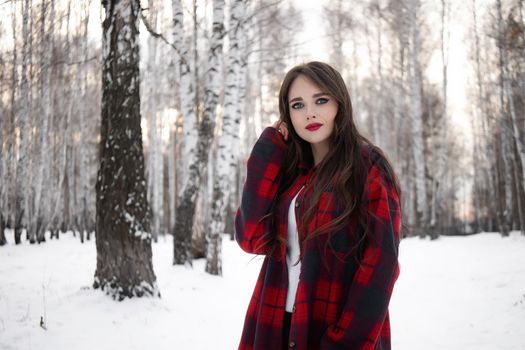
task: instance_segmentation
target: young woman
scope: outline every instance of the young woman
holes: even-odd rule
[[[235,218],[236,240],[245,252],[266,255],[248,308],[239,349],[268,350],[291,349],[308,350],[312,349],[379,350],[390,349],[390,331],[388,305],[394,284],[399,274],[398,253],[401,220],[399,183],[392,168],[382,151],[359,133],[353,119],[350,97],[341,75],[329,65],[319,62],[311,62],[292,68],[285,77],[279,95],[280,120],[264,130],[252,151],[247,163],[247,175],[240,207]]]

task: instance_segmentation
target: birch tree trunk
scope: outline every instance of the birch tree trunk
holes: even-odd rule
[[[498,228],[502,236],[508,236],[510,229],[507,224],[507,220],[506,217],[508,212],[506,206],[506,200],[504,172],[505,172],[505,165],[502,158],[502,142],[501,135],[498,131],[496,134],[495,146],[495,150],[494,154],[496,158],[495,161],[496,168],[494,169],[495,177],[497,210],[497,214]]]
[[[61,93],[66,99],[62,105],[65,113],[59,114],[59,120],[58,127],[60,131],[60,140],[56,146],[57,170],[56,189],[52,197],[51,217],[50,221],[55,228],[57,240],[59,238],[58,231],[60,229],[66,230],[66,228],[70,228],[68,220],[70,211],[69,198],[68,178],[69,174],[68,169],[68,152],[70,148],[71,122],[71,118],[73,101],[72,90],[64,87],[60,87]],[[64,76],[70,76],[73,68],[71,66],[70,39],[69,41],[70,34],[71,0],[69,0],[66,13],[66,35],[64,51],[65,55],[64,59],[66,63],[64,70]]]
[[[497,193],[496,182],[491,172],[491,165],[495,158],[494,151],[495,138],[492,133],[489,133],[489,111],[487,105],[487,100],[485,97],[482,68],[481,63],[481,48],[477,22],[476,0],[473,0],[473,16],[474,22],[476,73],[476,79],[478,103],[480,110],[481,135],[482,135],[480,148],[483,150],[481,161],[475,169],[481,168],[482,178],[487,185],[489,196],[492,200],[487,201],[490,209],[489,214],[492,217],[497,217],[497,205],[498,201],[494,199],[498,198]],[[493,230],[492,225],[486,229]],[[498,167],[492,167],[496,172]]]
[[[226,79],[222,128],[222,133],[218,139],[217,166],[213,179],[213,192],[211,208],[211,222],[206,234],[207,248],[207,261],[205,271],[213,275],[222,275],[221,236],[224,232],[227,209],[232,187],[231,174],[235,173],[237,162],[237,155],[239,126],[241,117],[239,107],[242,103],[240,96],[242,74],[241,61],[244,48],[240,46],[240,39],[243,29],[242,25],[245,14],[245,0],[235,0],[230,4],[229,39],[229,49],[226,64]]]
[[[505,92],[505,67],[504,36],[502,27],[503,23],[502,7],[501,0],[496,1],[498,23],[497,32],[497,42],[499,57],[498,63],[499,73],[499,86],[500,108],[500,121],[499,119],[501,133],[497,137],[497,147],[496,155],[500,160],[497,173],[499,196],[500,196],[499,203],[498,217],[499,217],[500,232],[502,236],[508,236],[511,229],[510,224],[510,211],[512,202],[510,199],[512,195],[511,184],[512,173],[508,158],[510,154],[509,152],[508,141],[506,136],[508,133],[505,126],[508,118],[506,113]],[[504,134],[502,138],[501,132]]]
[[[196,159],[196,152],[198,137],[198,132],[197,117],[195,109],[195,105],[196,91],[190,64],[190,51],[185,39],[184,19],[182,1],[180,0],[172,0],[173,22],[173,30],[174,46],[178,48],[180,55],[178,58],[179,63],[180,91],[180,102],[183,119],[183,125],[184,139],[183,154],[186,156],[182,158],[182,188],[185,188],[188,177],[190,171],[189,166],[195,163]]]
[[[519,162],[519,157],[516,143],[512,143],[510,146],[512,150],[513,176],[514,180],[513,181],[517,206],[517,217],[518,215],[517,224],[520,229],[522,234],[525,235],[525,215],[524,204],[522,198],[524,198],[523,193],[524,190],[521,186],[522,171]]]
[[[374,14],[377,25],[376,30],[377,56],[377,78],[379,82],[376,83],[377,89],[377,97],[376,101],[377,105],[377,114],[373,119],[375,142],[384,148],[385,148],[389,141],[385,139],[384,129],[385,123],[380,123],[381,116],[386,115],[384,108],[385,104],[385,83],[383,73],[383,47],[382,32],[383,34],[382,21],[383,16],[382,14],[381,3],[378,1],[372,4]]]
[[[16,135],[15,131],[16,127],[16,116],[15,112],[18,107],[17,101],[18,83],[18,68],[17,70],[18,59],[17,26],[18,28],[16,2],[11,2],[12,38],[13,42],[12,63],[11,80],[10,103],[10,112],[6,136],[7,140],[6,144],[7,148],[6,171],[7,178],[6,181],[7,186],[4,187],[5,204],[7,208],[7,212],[4,218],[6,226],[13,227],[15,220],[15,210],[12,203],[16,203],[15,197],[12,196],[16,194],[15,176],[16,166]]]
[[[511,72],[509,66],[509,61],[507,53],[507,48],[502,46],[505,45],[501,26],[504,25],[500,22],[498,22],[500,27],[499,30],[502,36],[500,48],[502,59],[501,65],[502,73],[502,87],[504,95],[506,99],[509,110],[512,140],[513,144],[512,148],[516,147],[518,161],[513,155],[511,158],[519,174],[524,174],[525,160],[525,147],[520,134],[520,127],[515,104],[511,83]],[[520,182],[520,186],[525,190],[525,176],[517,176],[516,179]],[[519,188],[516,192],[518,204],[520,208],[525,207],[521,202],[521,198]],[[520,217],[523,222],[524,215],[523,210],[520,209]],[[502,16],[501,11],[501,3],[499,2],[499,16]],[[525,227],[521,228],[525,231]]]
[[[503,215],[505,222],[505,226],[509,232],[503,231],[501,236],[508,236],[513,228],[513,217],[512,212],[514,197],[518,194],[514,192],[513,180],[513,174],[514,162],[513,158],[514,153],[511,145],[512,137],[510,134],[510,130],[504,128],[505,132],[502,135],[502,144],[503,152],[501,155],[503,161],[504,175],[504,196],[505,202]]]
[[[198,12],[198,0],[192,0],[192,19],[193,29],[191,34],[193,53],[191,54],[191,58],[193,61],[193,85],[194,92],[193,99],[195,118],[197,124],[200,120],[201,113],[200,100],[200,90],[201,84],[199,68],[199,51],[198,47],[199,29],[198,31],[200,25],[197,12]],[[195,134],[195,139],[197,139],[199,135]],[[188,170],[186,167],[185,169],[187,172]],[[209,2],[205,2],[205,5]],[[208,24],[207,20],[205,23]]]
[[[83,173],[82,164],[82,158],[85,151],[85,147],[80,147],[75,141],[75,135],[80,134],[80,140],[82,143],[82,128],[85,128],[85,121],[82,121],[82,117],[86,109],[82,99],[82,65],[76,66],[75,77],[75,85],[80,88],[74,90],[74,96],[75,104],[73,107],[75,112],[72,116],[73,125],[72,123],[71,146],[71,156],[72,164],[68,167],[69,175],[73,180],[70,189],[70,198],[73,198],[72,203],[73,220],[75,231],[78,232],[81,243],[84,243],[85,239],[85,229],[83,223],[83,210],[82,175],[78,176],[77,175]],[[76,57],[79,61],[81,58],[81,51]]]
[[[145,111],[148,122],[148,131],[149,141],[147,174],[149,202],[151,207],[152,219],[152,224],[151,231],[153,239],[156,243],[160,229],[160,225],[162,214],[161,182],[163,177],[162,166],[161,142],[159,134],[159,118],[158,120],[159,100],[158,95],[156,91],[160,80],[159,73],[159,46],[156,38],[148,37],[148,52],[147,65],[148,76],[145,80],[145,85],[147,89],[147,99],[145,102]],[[149,3],[149,22],[153,29],[158,31],[159,15],[160,12],[155,2],[150,0]]]
[[[419,18],[418,13],[421,5],[419,0],[412,0],[409,7],[411,44],[409,48],[410,72],[409,70],[410,82],[410,107],[412,119],[413,153],[415,172],[417,209],[418,217],[418,226],[424,229],[427,224],[427,218],[428,214],[427,205],[427,196],[425,180],[425,159],[423,133],[421,90],[422,75],[419,58],[421,47],[419,27]]]
[[[41,3],[41,22],[40,26],[41,34],[40,42],[41,70],[42,77],[40,101],[40,109],[41,123],[39,132],[40,134],[40,154],[37,160],[37,173],[34,179],[35,183],[34,188],[34,213],[30,233],[30,242],[33,243],[37,240],[40,242],[45,241],[44,233],[48,223],[49,216],[45,216],[44,207],[48,202],[47,195],[50,191],[47,187],[43,189],[43,184],[49,177],[47,175],[50,164],[50,153],[48,149],[49,123],[52,112],[50,74],[52,59],[51,55],[53,51],[52,44],[54,26],[51,19],[49,28],[46,28],[46,0]],[[51,1],[52,12],[49,18],[54,19],[54,2]]]
[[[150,221],[147,198],[142,145],[139,85],[140,87],[139,60],[139,17],[140,5],[138,0],[115,0],[102,2],[106,15],[103,25],[102,123],[101,127],[100,164],[96,187],[97,195],[96,236],[97,258],[97,266],[95,274],[94,288],[100,288],[115,299],[121,300],[127,297],[150,295],[160,297],[152,264]]]
[[[168,179],[168,204],[167,227],[170,231],[174,224],[174,217],[176,198],[176,168],[175,164],[176,144],[176,133],[174,130],[170,130],[168,145],[167,157]]]
[[[379,17],[379,2],[376,0],[371,2],[365,7],[366,15],[370,20],[364,21],[363,26],[367,56],[367,61],[371,62],[370,77],[370,87],[362,90],[369,90],[368,97],[364,99],[367,112],[367,116],[362,119],[374,142],[382,144],[383,140],[381,129],[382,124],[379,123],[382,113],[382,92],[380,88],[381,60],[380,26],[381,21]],[[377,35],[374,39],[372,24],[376,23],[376,31]],[[375,48],[377,48],[377,55],[375,55]]]
[[[415,227],[415,194],[414,177],[410,177],[413,165],[412,136],[411,121],[412,117],[410,107],[410,68],[409,59],[407,59],[410,45],[410,17],[408,13],[409,2],[405,1],[401,2],[391,2],[392,6],[388,6],[387,9],[389,15],[387,21],[391,29],[395,34],[395,42],[397,50],[393,51],[394,73],[394,104],[393,108],[397,122],[394,129],[399,141],[396,148],[396,159],[400,160],[399,171],[403,174],[400,178],[402,188],[407,189],[405,198],[403,201],[406,214],[406,220],[409,225]],[[398,156],[403,154],[407,156]],[[357,57],[357,53],[353,54]]]
[[[195,162],[190,164],[188,180],[184,186],[177,209],[174,237],[174,264],[192,264],[191,251],[191,242],[192,226],[194,217],[196,200],[204,169],[208,162],[209,150],[213,137],[216,114],[216,109],[221,86],[221,72],[222,50],[224,31],[224,0],[213,0],[213,28],[208,57],[208,61],[206,73],[206,82],[204,108],[203,117],[199,129],[199,141],[197,145]]]
[[[0,213],[0,246],[6,245],[7,243],[7,241],[5,235],[5,230],[6,224],[5,219],[3,214],[4,210],[3,209]]]
[[[4,232],[5,225],[4,214],[7,210],[6,206],[4,206],[6,202],[4,198],[6,191],[4,183],[5,184],[7,180],[7,176],[4,174],[5,164],[4,137],[3,138],[4,130],[4,121],[0,127],[0,246],[7,244]],[[0,70],[0,81],[4,81],[5,77],[5,70]],[[4,111],[3,101],[0,101],[0,113]],[[0,61],[4,62],[3,59],[0,55]],[[2,116],[2,121],[4,120],[4,116]],[[8,127],[10,125],[7,123]]]
[[[326,22],[331,40],[329,40],[330,50],[330,61],[340,72],[344,67],[345,58],[343,51],[343,45],[346,39],[352,24],[352,17],[350,13],[348,13],[347,9],[344,5],[349,2],[342,0],[331,1],[327,7],[326,5],[323,9],[324,18]]]
[[[91,217],[91,212],[88,205],[89,201],[89,165],[87,153],[88,149],[89,138],[88,119],[89,121],[88,110],[84,103],[80,103],[78,113],[80,121],[80,146],[78,150],[79,172],[79,196],[78,205],[79,229],[81,240],[82,242],[85,235],[89,237]],[[82,52],[82,57],[86,62],[88,58],[88,45],[89,39],[88,35],[89,15],[89,11],[91,0],[86,0],[83,5],[83,25],[84,29],[83,33]],[[87,101],[87,90],[88,88],[86,63],[80,65],[77,75],[80,89],[81,101]]]
[[[27,223],[28,199],[27,195],[29,187],[28,178],[29,157],[28,150],[29,118],[29,83],[28,78],[29,54],[29,30],[28,26],[31,1],[25,0],[23,4],[23,44],[21,73],[20,92],[21,100],[19,116],[14,124],[19,126],[19,151],[16,169],[15,220],[15,243],[20,245],[21,239],[22,229],[27,228]]]
[[[443,121],[441,125],[438,134],[441,141],[436,151],[437,162],[432,179],[432,198],[430,220],[430,229],[432,234],[437,235],[437,221],[440,216],[440,204],[442,204],[448,172],[448,107],[447,103],[448,97],[447,93],[448,83],[448,58],[449,26],[449,3],[445,0],[441,0],[441,43],[442,75],[443,80],[442,91],[442,95]]]

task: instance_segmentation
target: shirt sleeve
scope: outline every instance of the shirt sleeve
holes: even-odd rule
[[[336,323],[328,328],[322,338],[321,349],[326,350],[344,349],[361,350],[374,350],[382,330],[394,284],[399,274],[398,253],[401,219],[401,213],[398,195],[391,181],[387,180],[382,169],[376,164],[372,165],[367,177],[366,185],[369,193],[365,196],[369,212],[368,225],[368,239],[360,265],[353,278],[342,314]]]
[[[274,127],[268,127],[263,132],[253,148],[247,163],[247,174],[242,194],[240,206],[237,211],[235,219],[235,238],[241,248],[248,253],[261,254],[267,254],[273,239],[269,233],[271,229],[271,220],[267,215],[272,210],[272,206],[279,187],[279,176],[286,148],[283,136]]]

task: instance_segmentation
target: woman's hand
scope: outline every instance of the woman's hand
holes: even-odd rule
[[[272,127],[277,129],[283,136],[286,142],[288,138],[288,131],[286,123],[279,120],[272,124]]]

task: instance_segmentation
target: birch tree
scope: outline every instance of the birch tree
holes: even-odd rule
[[[101,1],[106,13],[103,25],[102,123],[101,127],[100,166],[96,185],[97,197],[96,236],[97,256],[97,266],[95,274],[94,289],[99,288],[119,300],[129,297],[148,295],[160,295],[158,291],[152,265],[150,222],[146,190],[140,121],[139,68],[139,17],[140,5],[138,0]]]
[[[479,145],[476,149],[479,151],[474,154],[474,163],[479,165],[474,167],[475,174],[474,179],[475,194],[478,199],[484,198],[497,198],[493,178],[490,171],[493,158],[494,160],[492,142],[493,138],[489,131],[488,108],[487,104],[488,100],[485,98],[483,70],[482,61],[482,45],[478,29],[477,0],[472,0],[472,12],[474,29],[473,32],[474,38],[473,43],[476,84],[476,110],[478,111],[477,118],[479,127],[474,130],[479,130],[480,137],[475,138],[475,145]],[[486,200],[485,202],[488,207],[487,216],[491,216],[495,213],[494,200]],[[488,225],[483,228],[490,231],[494,229],[491,224],[492,220],[489,220]],[[479,192],[484,191],[489,192],[485,195]],[[476,212],[481,205],[475,206]],[[472,199],[476,203],[476,196]],[[474,136],[479,135],[475,131]],[[479,183],[478,187],[475,183]]]
[[[48,146],[49,128],[50,120],[52,113],[51,93],[52,87],[50,82],[52,57],[51,57],[53,50],[52,45],[54,25],[51,20],[48,29],[46,26],[46,11],[48,6],[46,1],[42,1],[41,6],[40,41],[40,64],[42,77],[40,86],[40,107],[39,112],[41,123],[39,130],[40,138],[39,146],[40,154],[37,160],[37,173],[34,179],[34,213],[29,233],[30,237],[30,242],[34,243],[38,239],[39,243],[45,240],[44,233],[47,226],[49,216],[44,211],[45,204],[49,202],[47,196],[49,191],[42,188],[45,181],[47,185],[48,172],[50,161]],[[49,5],[51,9],[49,18],[54,19],[54,1],[51,1]]]
[[[0,99],[0,142],[0,246],[7,244],[4,231],[6,224],[4,213],[6,213],[6,190],[5,185],[7,178],[6,164],[7,160],[4,143],[4,129],[9,126],[7,111],[7,106],[4,105],[4,100]],[[1,70],[0,71],[0,91],[4,91],[7,87],[9,77],[7,76],[8,66],[3,52],[0,52],[0,65],[6,68]],[[0,22],[0,37],[3,37],[4,33],[4,29]]]
[[[236,170],[238,153],[236,151],[239,144],[239,129],[242,107],[241,91],[245,88],[242,64],[242,56],[245,48],[241,46],[244,42],[241,37],[244,31],[243,25],[246,9],[246,0],[235,0],[230,3],[229,38],[229,49],[225,67],[227,68],[225,85],[224,112],[222,122],[222,133],[218,139],[217,166],[213,179],[213,187],[211,223],[206,235],[207,247],[207,255],[206,272],[215,275],[222,275],[221,252],[221,235],[224,231],[228,202],[230,198],[232,181],[230,174],[234,174]]]
[[[521,193],[525,187],[525,168],[525,147],[520,132],[521,127],[518,118],[518,113],[512,83],[513,78],[510,66],[510,59],[511,51],[516,42],[525,41],[518,35],[512,33],[518,31],[525,32],[525,28],[521,28],[519,24],[513,20],[512,9],[507,19],[503,19],[501,0],[497,0],[498,12],[498,45],[500,53],[501,86],[505,99],[507,112],[510,128],[508,133],[512,136],[507,140],[512,156],[508,158],[512,161],[512,167],[514,170],[514,181],[509,179],[511,183],[517,182],[515,186],[516,190],[512,191],[515,195],[518,206],[518,213],[519,219],[523,232],[525,232],[525,203]],[[523,51],[525,45],[517,45],[518,51]],[[515,69],[519,71],[519,65]]]
[[[503,41],[503,31],[502,24],[503,20],[501,0],[496,0],[497,22],[497,36],[498,58],[499,77],[500,119],[500,127],[502,132],[497,134],[496,139],[496,146],[498,151],[496,155],[499,158],[497,162],[499,171],[497,171],[497,181],[500,200],[499,201],[498,213],[500,232],[503,236],[508,236],[511,228],[510,215],[512,193],[511,186],[512,178],[512,173],[509,156],[510,149],[508,143],[508,132],[506,127],[508,118],[506,111],[505,90],[505,53]]]
[[[148,123],[148,135],[149,145],[147,163],[147,174],[149,202],[152,209],[152,234],[155,242],[161,229],[161,221],[163,216],[162,199],[163,164],[162,147],[160,136],[160,122],[158,113],[161,107],[161,103],[158,92],[161,80],[160,71],[161,67],[160,58],[158,54],[160,50],[159,42],[156,38],[148,37],[147,45],[148,45],[147,71],[148,73],[145,77],[144,85],[146,88],[147,98],[144,104],[144,109]],[[148,22],[150,27],[159,32],[159,17],[162,10],[161,4],[150,0],[148,4]]]
[[[195,83],[190,64],[190,49],[185,40],[184,16],[183,11],[182,0],[172,0],[173,24],[173,33],[174,45],[180,53],[178,56],[178,65],[180,84],[180,98],[181,112],[183,117],[184,147],[184,156],[182,160],[182,188],[185,188],[190,171],[189,166],[196,162],[196,152],[198,136],[198,131],[197,116],[195,108],[196,100],[196,94]],[[198,34],[194,33],[195,37]]]
[[[78,212],[80,217],[79,228],[79,233],[82,242],[85,236],[89,237],[89,232],[93,229],[93,225],[89,186],[90,175],[88,154],[90,137],[88,120],[90,120],[89,115],[90,111],[85,103],[81,103],[78,105],[80,128],[79,132],[80,136],[80,145],[78,154],[80,171],[79,172],[79,207]],[[83,29],[82,44],[80,53],[83,60],[86,61],[89,59],[89,48],[88,50],[89,36],[88,30],[89,24],[89,11],[91,0],[85,0],[82,9],[83,21],[82,25]],[[87,62],[80,65],[77,75],[79,83],[81,101],[86,101],[88,98],[88,71]]]
[[[343,52],[343,47],[348,37],[350,31],[354,25],[354,20],[349,10],[352,6],[351,1],[337,0],[331,2],[323,7],[323,11],[325,22],[327,26],[328,34],[331,38],[328,42],[330,49],[330,61],[336,68],[340,70],[344,69],[345,56]]]
[[[218,99],[221,87],[221,65],[224,29],[224,0],[213,0],[213,26],[209,49],[208,62],[206,72],[206,81],[203,117],[199,127],[199,137],[196,152],[196,158],[194,163],[189,166],[189,175],[184,185],[177,208],[176,220],[174,232],[174,264],[192,264],[191,251],[191,236],[197,195],[204,171],[204,167],[207,165],[209,148],[213,137]]]
[[[30,90],[28,73],[29,65],[29,21],[31,1],[25,0],[23,4],[22,26],[23,30],[22,66],[21,69],[20,94],[21,98],[20,107],[16,124],[19,126],[19,150],[17,163],[16,167],[15,216],[14,224],[15,228],[15,243],[20,245],[21,241],[22,228],[27,228],[28,204],[28,200],[27,196],[29,187],[28,169],[29,165],[28,145],[29,141],[28,137],[29,131],[29,88]]]
[[[6,177],[4,173],[5,166],[4,163],[5,159],[4,154],[5,154],[4,147],[4,139],[3,135],[5,122],[4,123],[5,113],[5,109],[0,98],[0,109],[2,125],[0,125],[0,246],[2,246],[7,243],[4,232],[5,226],[4,212],[6,212],[4,207],[5,186],[1,185],[5,180]],[[2,82],[6,80],[5,74],[5,70],[0,70],[0,81]],[[2,54],[0,54],[0,65],[6,65]],[[0,26],[0,37],[2,34],[2,29]],[[1,84],[0,88],[2,88]]]
[[[441,0],[441,45],[442,77],[443,81],[442,88],[442,112],[443,116],[441,124],[438,129],[439,131],[437,139],[442,141],[436,150],[436,154],[437,160],[435,169],[433,173],[431,189],[432,198],[430,208],[430,228],[431,232],[436,232],[437,221],[440,216],[440,205],[443,201],[443,195],[445,192],[445,184],[448,174],[448,128],[448,96],[447,92],[448,84],[448,46],[450,35],[449,25],[450,7],[449,1]]]
[[[423,133],[421,97],[422,85],[422,72],[419,57],[421,49],[421,41],[419,27],[419,13],[421,5],[419,0],[410,0],[409,4],[407,8],[410,18],[410,25],[409,30],[410,36],[409,55],[410,107],[412,127],[413,145],[414,173],[417,204],[418,223],[425,225],[428,219],[425,165],[425,158]]]
[[[11,203],[16,202],[12,196],[17,192],[14,184],[15,178],[16,161],[15,152],[15,137],[16,118],[15,111],[18,107],[17,95],[18,89],[18,72],[17,68],[18,56],[17,27],[18,29],[17,12],[17,7],[15,2],[11,2],[11,27],[13,46],[12,53],[10,95],[10,101],[9,105],[10,109],[7,122],[6,145],[6,165],[4,183],[3,187],[5,192],[4,197],[6,211],[4,215],[5,225],[13,227],[15,211]]]

